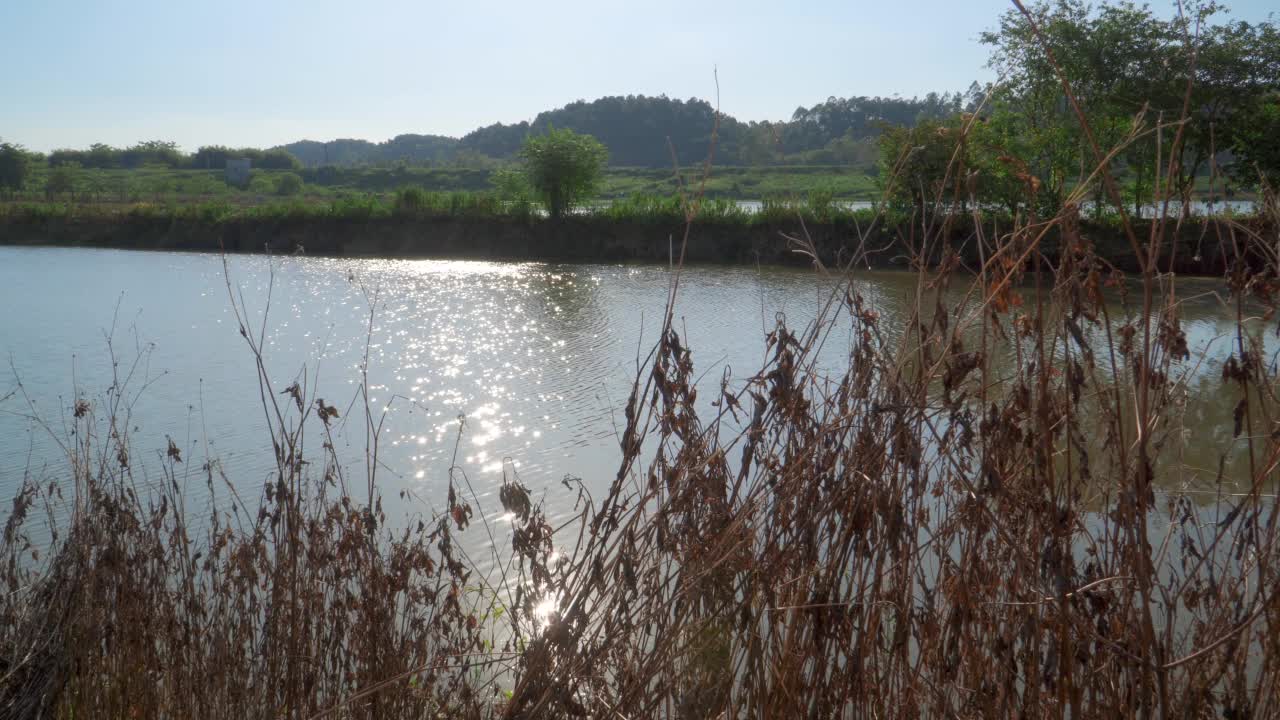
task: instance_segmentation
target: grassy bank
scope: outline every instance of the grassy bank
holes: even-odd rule
[[[338,256],[436,257],[594,262],[636,261],[665,263],[673,261],[673,239],[680,236],[694,207],[675,196],[637,195],[557,220],[548,219],[529,203],[505,202],[490,193],[433,193],[411,188],[389,196],[367,195],[329,201],[294,200],[243,206],[225,202],[113,204],[0,203],[0,244],[248,252],[305,253]],[[814,192],[794,200],[765,200],[758,211],[747,211],[728,199],[702,199],[696,206],[695,224],[685,259],[702,263],[811,265],[815,258],[830,267],[857,255],[865,267],[908,267],[919,258],[934,266],[952,257],[974,271],[983,261],[978,235],[994,235],[1013,224],[1014,218],[949,211],[925,219],[904,209],[849,209],[825,192]],[[1229,248],[1213,220],[1190,218],[1168,229],[1168,239],[1157,255],[1162,267],[1182,273],[1219,276],[1228,266]],[[1078,219],[1075,226],[1103,260],[1120,270],[1133,271],[1141,266],[1117,214]],[[1051,263],[1060,261],[1063,236],[1057,227],[1048,225],[1037,251]],[[1266,232],[1271,221],[1256,216],[1230,221]],[[922,227],[946,241],[921,250]],[[1145,237],[1158,222],[1133,220],[1137,232]],[[1256,266],[1265,263],[1264,257],[1249,251],[1245,257]]]
[[[198,170],[152,167],[124,170],[77,169],[65,171],[69,187],[56,193],[55,200],[98,203],[192,203],[219,201],[239,205],[266,204],[279,199],[281,178],[294,174],[303,181],[295,196],[303,200],[327,201],[369,194],[389,195],[408,187],[443,193],[484,193],[492,190],[492,168],[442,167],[346,168],[333,166],[292,170],[252,170],[249,187],[227,186],[222,170]],[[740,200],[759,200],[769,197],[795,197],[819,190],[843,200],[871,200],[879,194],[874,174],[863,167],[799,166],[719,167],[706,186],[707,197]],[[598,200],[605,201],[642,193],[668,195],[677,189],[676,173],[669,168],[609,167],[601,178]],[[51,169],[41,166],[34,171],[24,191],[16,194],[17,201],[46,201]],[[686,181],[694,175],[694,170],[681,173]]]
[[[252,170],[249,187],[227,186],[223,171],[146,167],[134,169],[77,169],[68,171],[69,187],[50,197],[46,191],[51,170],[43,166],[36,168],[25,189],[8,197],[7,202],[68,202],[109,205],[226,203],[237,206],[272,205],[288,199],[316,204],[358,198],[372,194],[387,201],[404,188],[415,188],[431,193],[490,193],[493,189],[491,168],[445,167],[429,168],[417,167],[369,168],[327,167],[292,170]],[[802,198],[817,193],[842,201],[872,201],[881,198],[884,185],[875,168],[821,165],[788,165],[780,166],[717,166],[706,182],[704,196],[713,199],[754,201]],[[602,175],[596,203],[605,203],[640,195],[668,196],[699,177],[697,168],[682,171],[679,176],[670,168],[608,167]],[[1196,181],[1193,197],[1204,198],[1222,189],[1212,187],[1207,176]],[[281,179],[291,175],[299,177],[302,184],[286,196],[281,195]],[[1237,196],[1243,200],[1254,196],[1242,191]]]

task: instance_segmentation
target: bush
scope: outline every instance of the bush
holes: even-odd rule
[[[607,149],[593,136],[576,133],[570,130],[550,128],[545,135],[528,137],[518,154],[525,164],[524,175],[529,186],[543,204],[551,217],[558,218],[578,203],[594,194],[608,157]]]
[[[0,143],[0,190],[7,190],[11,192],[21,191],[30,173],[30,161],[28,156],[21,146],[8,143]]]
[[[285,173],[278,178],[276,182],[276,194],[283,196],[291,196],[299,194],[302,190],[304,186],[302,178],[295,173]]]
[[[62,194],[68,194],[74,192],[78,167],[70,164],[64,164],[53,169],[48,175],[45,188],[47,197],[52,199]]]
[[[394,201],[394,209],[397,213],[406,214],[415,214],[425,211],[428,207],[430,199],[427,192],[418,187],[406,187],[397,192]]]

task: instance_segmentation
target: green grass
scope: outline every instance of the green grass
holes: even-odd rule
[[[112,203],[171,202],[194,203],[216,199],[242,204],[262,202],[268,197],[276,194],[279,178],[292,173],[288,170],[254,170],[249,187],[242,188],[226,185],[222,171],[198,170],[178,170],[166,168],[143,168],[131,170],[76,169],[72,171],[72,189],[70,193],[60,193],[53,199],[86,203]],[[51,170],[42,167],[35,170],[16,200],[47,200],[45,191]],[[335,193],[329,188],[319,185],[305,184],[302,193],[312,197],[332,197]]]
[[[329,219],[353,221],[395,217],[500,217],[527,220],[537,217],[540,210],[528,204],[502,201],[491,188],[489,170],[465,168],[326,168],[297,171],[303,183],[298,193],[285,197],[278,192],[280,180],[296,171],[283,170],[253,170],[248,188],[227,186],[220,171],[147,167],[133,170],[75,170],[73,191],[48,198],[43,190],[50,171],[39,167],[24,192],[0,203],[0,217],[11,220],[119,216],[217,223],[240,219]],[[606,171],[599,195],[582,214],[615,222],[680,223],[686,218],[680,191],[682,182],[685,198],[704,192],[698,220],[705,223],[750,225],[789,222],[799,216],[810,222],[842,223],[856,215],[840,205],[845,202],[880,198],[877,179],[860,170],[830,166],[781,166],[777,167],[717,167],[702,187],[699,167],[682,170],[680,183],[672,170],[644,168],[611,168]],[[746,212],[736,205],[741,199],[761,202],[759,212]]]
[[[704,189],[708,197],[741,200],[761,200],[772,197],[800,196],[819,191],[829,192],[836,198],[846,200],[871,200],[879,196],[876,178],[864,170],[837,166],[778,166],[774,167],[714,167]],[[607,198],[616,198],[641,193],[664,195],[675,191],[678,185],[671,169],[611,168],[605,174],[601,195]],[[681,175],[686,187],[695,189],[699,184],[700,168],[690,168],[682,171]]]
[[[220,170],[181,170],[159,167],[124,170],[73,169],[73,192],[47,199],[45,191],[51,170],[42,166],[35,170],[16,200],[68,200],[83,203],[188,203],[222,200],[239,205],[273,203],[280,177],[296,171],[282,170],[253,170],[248,188],[228,187]],[[777,167],[715,167],[705,187],[706,197],[739,200],[761,200],[771,197],[794,197],[822,191],[844,200],[868,200],[879,196],[875,178],[862,169],[833,166],[781,166]],[[490,170],[469,168],[327,168],[296,170],[303,182],[300,198],[323,201],[369,194],[388,195],[408,186],[439,193],[458,192],[483,193],[492,190]],[[611,200],[638,194],[667,195],[677,192],[679,184],[672,168],[607,168],[599,192],[599,200]],[[698,187],[700,168],[687,168],[680,173],[686,188]]]
[[[279,205],[278,183],[283,176],[296,173],[304,182],[299,193],[292,197],[299,203],[320,204],[372,195],[392,203],[399,190],[413,186],[434,194],[460,193],[486,195],[493,190],[490,169],[441,167],[353,168],[328,167],[299,170],[253,170],[248,188],[227,186],[221,170],[177,170],[164,167],[147,167],[129,170],[74,169],[73,191],[49,199],[44,191],[51,170],[40,166],[12,201],[45,201],[122,204],[194,204],[222,201],[236,206]],[[596,202],[603,203],[645,196],[668,197],[678,194],[681,185],[692,195],[700,188],[710,200],[793,201],[822,195],[838,201],[864,201],[880,199],[881,192],[874,168],[844,166],[796,165],[759,167],[714,166],[704,188],[700,181],[701,167],[683,168],[678,176],[671,168],[612,167],[605,170]],[[1209,192],[1208,178],[1198,178],[1194,192],[1201,197]],[[1252,197],[1246,193],[1236,197]]]
[[[118,202],[75,202],[64,200],[33,200],[0,202],[0,221],[21,222],[109,219],[164,220],[213,224],[244,220],[290,221],[322,219],[359,222],[378,219],[467,217],[533,221],[543,217],[539,209],[530,203],[507,201],[490,192],[433,192],[412,186],[393,193],[373,193],[292,197],[266,196],[261,203],[237,203],[230,197],[213,197],[197,200],[162,199],[158,201]],[[698,223],[749,225],[790,222],[801,216],[808,222],[842,223],[858,218],[869,221],[874,212],[868,209],[854,211],[840,205],[828,191],[812,191],[806,195],[787,198],[766,198],[757,212],[746,211],[733,200],[713,197],[704,198],[697,208]],[[661,224],[684,223],[686,216],[686,202],[674,194],[660,195],[642,192],[579,210],[574,216],[616,222]]]

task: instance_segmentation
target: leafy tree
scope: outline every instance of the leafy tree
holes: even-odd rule
[[[982,41],[992,46],[991,65],[1006,79],[988,111],[1024,139],[1017,158],[1037,177],[1047,197],[1059,203],[1094,169],[1095,157],[1073,108],[1064,94],[1057,73],[1045,49],[1046,44],[1063,74],[1069,79],[1075,97],[1102,152],[1123,149],[1113,168],[1123,170],[1130,199],[1139,207],[1152,199],[1156,158],[1177,157],[1172,189],[1179,194],[1189,193],[1213,153],[1231,146],[1244,114],[1260,94],[1280,86],[1280,33],[1273,21],[1256,24],[1219,19],[1224,8],[1212,2],[1188,4],[1186,13],[1165,20],[1147,6],[1125,2],[1106,2],[1092,7],[1081,0],[1057,0],[1030,7],[1044,40],[1036,37],[1023,14],[1013,9],[1002,17],[999,29],[983,34]],[[1179,120],[1186,99],[1189,121],[1180,133],[1171,125],[1156,133],[1156,125]],[[1101,190],[1095,187],[1095,199],[1101,199]]]
[[[738,162],[745,165],[755,166],[766,165],[776,162],[779,156],[780,141],[778,130],[773,123],[765,122],[752,122],[743,134],[739,149]]]
[[[403,134],[384,142],[375,143],[364,140],[342,139],[326,142],[305,140],[288,144],[272,150],[282,150],[297,158],[303,167],[314,168],[326,165],[345,166],[378,166],[402,161],[410,165],[427,166],[440,163],[452,158],[459,142],[456,138],[432,135]]]
[[[276,180],[276,194],[283,196],[291,196],[299,194],[302,190],[304,186],[302,178],[296,173],[289,172],[282,175]]]
[[[101,143],[96,143],[90,146],[80,164],[85,167],[99,169],[108,169],[120,167],[120,151],[108,145]]]
[[[4,190],[11,194],[22,190],[30,174],[30,159],[26,151],[19,145],[3,142],[0,146],[0,189]]]
[[[1273,189],[1280,189],[1280,92],[1274,92],[1259,98],[1254,105],[1242,114],[1234,139],[1233,150],[1235,161],[1232,166],[1232,176],[1244,186],[1255,186],[1261,181],[1266,183]]]
[[[536,202],[533,191],[525,174],[522,170],[505,167],[493,171],[489,177],[489,181],[493,188],[497,197],[511,214],[524,217],[531,217]]]
[[[301,168],[301,162],[286,150],[277,148],[264,151],[260,151],[258,158],[254,159],[254,164],[263,169],[273,169],[296,170]]]
[[[1203,31],[1196,45],[1197,55],[1191,104],[1192,120],[1186,131],[1187,156],[1180,181],[1182,190],[1189,190],[1195,176],[1202,173],[1213,153],[1232,147],[1240,148],[1255,143],[1263,155],[1245,153],[1243,157],[1260,161],[1265,170],[1269,162],[1262,159],[1267,147],[1276,148],[1275,99],[1280,89],[1280,27],[1274,19],[1256,25],[1238,20],[1211,25]],[[1270,162],[1272,179],[1277,168],[1274,153]],[[1271,117],[1269,135],[1259,135],[1258,131],[1267,127]]]
[[[138,168],[147,165],[159,165],[176,168],[182,165],[184,159],[175,142],[165,141],[143,141],[120,152],[120,164],[126,168]]]
[[[824,148],[834,141],[843,138],[855,141],[878,136],[885,125],[909,127],[926,120],[937,120],[953,115],[960,110],[962,96],[958,93],[930,93],[923,99],[915,99],[868,97],[830,98],[810,108],[800,107],[795,110],[789,123],[784,126],[781,137],[785,152],[796,153]]]
[[[101,143],[95,143],[87,150],[59,149],[51,152],[47,158],[48,166],[52,168],[60,165],[73,164],[84,168],[105,169],[117,168],[121,166],[121,151]]]
[[[201,146],[191,158],[191,166],[196,169],[217,170],[225,169],[227,159],[238,156],[233,149],[219,145],[212,146]]]
[[[47,175],[45,191],[48,198],[53,199],[60,195],[71,194],[75,191],[77,179],[79,174],[79,166],[67,162],[54,168]]]
[[[891,201],[903,210],[911,209],[921,214],[932,209],[936,200],[948,201],[952,197],[941,184],[949,178],[953,183],[962,170],[951,164],[961,137],[959,118],[952,118],[944,121],[929,119],[911,128],[888,126],[878,140],[881,161],[880,176],[891,192]]]
[[[213,146],[202,146],[191,156],[189,164],[192,168],[217,170],[225,167],[229,159],[249,159],[254,168],[280,170],[298,170],[302,168],[302,163],[288,151],[282,148],[264,150],[253,148],[231,148],[224,146],[217,145]]]
[[[851,132],[831,141],[824,148],[830,152],[835,163],[860,166],[866,166],[873,165],[876,161],[876,145],[874,140],[869,138],[856,139]]]
[[[529,135],[518,153],[524,164],[523,172],[530,188],[553,218],[559,218],[577,203],[594,194],[608,158],[607,149],[594,137],[552,127],[544,135]]]
[[[1056,70],[1043,45],[1021,13],[1015,10],[1003,15],[999,30],[983,34],[982,41],[992,46],[991,65],[1006,79],[986,110],[995,134],[1015,146],[1009,148],[1011,157],[1016,157],[1022,172],[1031,174],[1050,209],[1064,201],[1073,181],[1092,170],[1093,157],[1080,124],[1064,94]],[[1105,6],[1095,15],[1081,0],[1058,0],[1053,4],[1032,5],[1032,13],[1061,70],[1070,80],[1075,94],[1098,143],[1107,150],[1123,140],[1151,87],[1138,87],[1150,64],[1166,59],[1157,51],[1166,38],[1159,37],[1164,30],[1151,28],[1149,11],[1131,6]]]
[[[500,198],[511,201],[533,201],[533,192],[529,185],[528,180],[524,172],[510,168],[499,168],[490,174],[490,183],[494,188]]]
[[[972,192],[980,204],[1001,209],[1013,215],[1029,208],[1051,213],[1057,208],[1060,198],[1055,193],[1058,187],[1046,193],[1041,175],[1025,158],[1045,158],[1034,149],[1036,142],[1042,138],[1028,134],[1015,109],[1001,103],[973,123],[966,144],[965,165],[972,174],[972,185],[965,190]]]

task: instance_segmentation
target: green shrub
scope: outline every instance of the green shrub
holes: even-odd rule
[[[428,193],[420,187],[405,187],[396,193],[394,201],[394,211],[398,214],[406,214],[410,215],[424,213],[430,205],[430,198]]]
[[[293,196],[299,194],[302,190],[304,186],[302,178],[296,173],[289,172],[282,175],[276,180],[276,194],[282,196]]]

